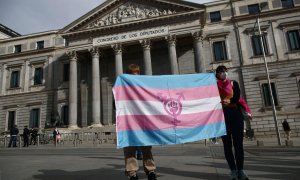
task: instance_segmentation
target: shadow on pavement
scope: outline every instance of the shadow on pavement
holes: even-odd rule
[[[116,179],[117,180],[122,179],[126,179],[123,170],[118,169],[114,167],[110,168],[104,168],[91,170],[75,171],[67,171],[56,169],[47,170],[43,169],[38,171],[43,174],[33,175],[33,178],[43,180],[100,180],[109,179],[107,180],[112,180]]]

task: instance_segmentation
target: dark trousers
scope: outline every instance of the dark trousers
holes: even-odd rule
[[[38,137],[34,136],[31,136],[30,145],[33,145],[31,144],[35,145],[37,140],[35,139]]]
[[[242,114],[238,108],[223,108],[224,112],[225,120],[227,135],[223,136],[222,135],[222,139],[224,147],[224,151],[225,157],[229,166],[231,170],[243,170],[244,162],[244,158],[243,139],[244,123]],[[234,148],[234,152],[233,154],[232,145]]]
[[[26,147],[30,146],[29,145],[29,137],[27,136],[23,136],[24,144],[23,146]]]
[[[17,139],[17,136],[11,136],[8,147],[12,147],[11,146],[13,143],[13,147],[17,147],[16,143]]]

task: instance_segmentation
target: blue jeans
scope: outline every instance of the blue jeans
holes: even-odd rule
[[[15,136],[11,136],[10,141],[8,147],[11,147],[12,142],[13,143],[13,147],[17,147],[16,143],[17,139],[17,137]]]
[[[225,157],[229,166],[231,170],[243,170],[244,163],[244,159],[243,138],[244,124],[243,117],[241,111],[237,108],[225,108],[227,107],[223,108],[225,119],[225,120],[227,135],[223,136],[222,135],[222,139],[224,147],[224,151]],[[232,145],[234,148],[234,152],[233,154]]]

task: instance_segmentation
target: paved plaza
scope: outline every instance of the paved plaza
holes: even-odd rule
[[[0,180],[97,180],[124,180],[128,179],[124,175],[124,162],[122,150],[116,149],[115,145],[107,144],[96,147],[91,147],[82,145],[75,148],[68,146],[55,147],[51,145],[47,146],[31,146],[28,148],[0,148]],[[209,142],[206,147],[202,141],[202,143],[171,146],[159,146],[153,148],[154,157],[157,164],[157,172],[159,180],[224,180],[229,179],[228,176],[229,171],[223,154],[222,143],[216,145]],[[298,180],[300,176],[300,151],[299,140],[294,142],[294,147],[277,146],[274,140],[266,141],[264,147],[256,147],[256,141],[245,141],[245,165],[246,173],[253,179],[261,180],[266,179]],[[147,179],[143,172],[141,167],[139,171],[140,179],[145,180]]]

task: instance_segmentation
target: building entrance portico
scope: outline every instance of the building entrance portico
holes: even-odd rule
[[[114,124],[114,113],[113,98],[111,89],[115,80],[118,75],[123,74],[129,64],[135,63],[142,67],[142,74],[149,75],[178,74],[201,72],[205,72],[204,63],[201,57],[202,51],[202,33],[200,21],[204,12],[202,8],[184,4],[162,3],[159,1],[148,2],[144,1],[112,1],[113,3],[106,2],[102,6],[98,7],[98,11],[87,15],[65,28],[61,31],[62,35],[67,41],[70,64],[69,101],[69,127],[76,128],[78,124],[96,127]],[[83,97],[85,93],[80,92],[85,89],[82,88],[81,81],[86,82],[87,90],[87,98]],[[76,54],[83,55],[85,60],[78,60]],[[87,68],[83,74],[78,72],[83,72],[82,68]],[[87,123],[82,123],[83,118]],[[177,45],[181,47],[179,51]]]

